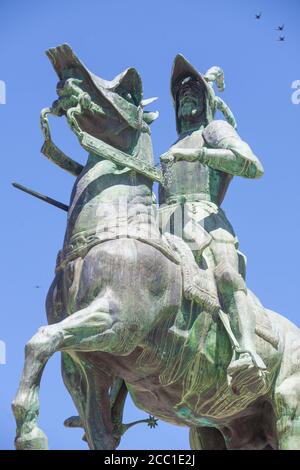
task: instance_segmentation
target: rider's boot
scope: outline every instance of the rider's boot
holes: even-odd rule
[[[232,329],[240,346],[239,351],[236,351],[228,367],[228,381],[232,389],[235,393],[239,393],[243,390],[254,394],[261,395],[267,391],[266,370],[266,365],[256,350],[255,345],[255,317],[253,311],[248,307],[247,292],[245,282],[241,276],[233,271],[231,266],[223,263],[216,268],[215,273],[220,295],[226,312],[229,316]]]

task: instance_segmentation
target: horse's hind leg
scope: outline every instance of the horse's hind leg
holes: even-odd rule
[[[79,415],[68,418],[65,422],[66,427],[79,427],[83,429],[84,433],[83,439],[87,441],[90,449],[100,450],[104,449],[109,450],[115,449],[119,446],[122,435],[124,433],[123,414],[126,399],[128,392],[124,380],[119,377],[113,377],[93,366],[89,361],[87,362],[82,358],[83,354],[72,353],[72,357],[69,353],[62,353],[62,374],[64,383],[70,394],[73,400]]]
[[[98,370],[89,362],[84,360],[83,354],[74,354],[62,353],[62,374],[64,382],[74,402],[80,417],[80,421],[85,432],[85,437],[91,450],[111,450],[116,448],[118,444],[118,440],[113,435],[113,426],[111,414],[109,391],[113,381],[112,377]]]
[[[43,432],[36,425],[39,412],[39,402],[38,395],[41,376],[46,363],[53,354],[58,351],[83,351],[87,352],[104,351],[122,355],[130,353],[129,346],[124,340],[124,324],[118,320],[120,315],[115,311],[110,311],[110,302],[104,297],[93,301],[90,306],[77,312],[58,323],[41,328],[25,347],[25,364],[18,392],[13,404],[13,409],[17,423],[16,447],[20,449],[27,449],[34,448],[47,449],[47,439]],[[137,332],[131,334],[131,339],[135,341],[134,336]]]
[[[284,450],[300,450],[300,374],[296,374],[284,380],[275,390],[275,401],[277,418],[277,432],[279,449]]]

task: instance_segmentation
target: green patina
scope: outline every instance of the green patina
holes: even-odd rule
[[[56,352],[62,352],[62,376],[79,414],[64,421],[67,427],[82,427],[89,449],[116,449],[124,432],[135,424],[147,423],[150,428],[157,426],[157,418],[190,428],[191,447],[197,449],[300,449],[299,400],[300,396],[299,361],[293,361],[300,351],[300,332],[295,326],[279,315],[263,307],[246,285],[246,257],[238,250],[238,239],[221,206],[233,177],[260,178],[263,173],[262,165],[249,146],[237,135],[236,121],[229,107],[214,91],[214,82],[221,92],[224,88],[224,74],[220,67],[212,67],[203,76],[180,54],[175,59],[171,80],[178,139],[161,158],[161,168],[154,166],[150,126],[158,114],[143,109],[154,100],[143,100],[142,83],[136,69],[129,68],[109,82],[90,72],[66,44],[47,51],[59,79],[57,100],[41,113],[41,124],[45,139],[42,151],[49,160],[77,177],[68,206],[23,187],[25,191],[69,212],[63,246],[58,255],[54,279],[46,300],[48,325],[40,329],[27,344],[24,370],[13,408],[17,424],[16,449],[47,449],[47,437],[37,425],[39,410],[39,389],[42,371],[50,357]],[[80,144],[89,154],[86,165],[81,165],[66,155],[52,142],[47,115],[65,116]],[[123,412],[128,392],[136,405],[150,414],[148,418],[124,425]],[[159,207],[154,200],[153,182],[159,182]],[[223,113],[225,120],[215,120],[217,109]]]

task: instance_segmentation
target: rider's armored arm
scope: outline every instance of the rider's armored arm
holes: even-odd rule
[[[219,149],[202,147],[201,149],[175,149],[171,151],[176,159],[186,160],[190,161],[199,160],[203,163],[213,168],[232,175],[250,178],[258,178],[262,176],[264,172],[262,165],[252,152],[248,145],[241,141],[241,143],[239,151],[223,148]],[[242,152],[242,147],[244,147],[246,151]]]
[[[175,159],[187,160],[192,161],[199,159],[203,163],[213,168],[232,175],[241,176],[249,178],[258,178],[262,176],[264,172],[263,168],[260,162],[254,154],[248,144],[241,139],[233,127],[225,121],[213,121],[205,128],[202,135],[204,140],[205,146],[200,148],[171,148],[171,153]]]
[[[210,123],[203,132],[203,136],[206,147],[203,148],[199,156],[200,160],[205,164],[215,169],[234,175],[250,178],[258,178],[262,176],[264,172],[263,168],[260,162],[254,154],[248,144],[241,139],[234,128],[225,121],[217,120]]]
[[[258,178],[262,176],[264,172],[262,165],[256,157],[252,153],[247,144],[243,143],[245,147],[247,146],[249,150],[242,153],[228,149],[218,149],[202,148],[199,157],[200,161],[213,168],[230,174],[250,178]]]

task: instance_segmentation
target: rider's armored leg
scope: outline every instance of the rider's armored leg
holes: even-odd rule
[[[220,296],[223,308],[230,318],[230,322],[234,333],[239,343],[241,350],[249,352],[255,365],[260,369],[265,369],[266,367],[263,361],[256,351],[255,344],[255,319],[254,312],[248,307],[247,294],[247,290],[245,282],[239,271],[239,267],[238,254],[233,243],[222,243],[214,241],[212,248],[216,264],[215,275]]]

